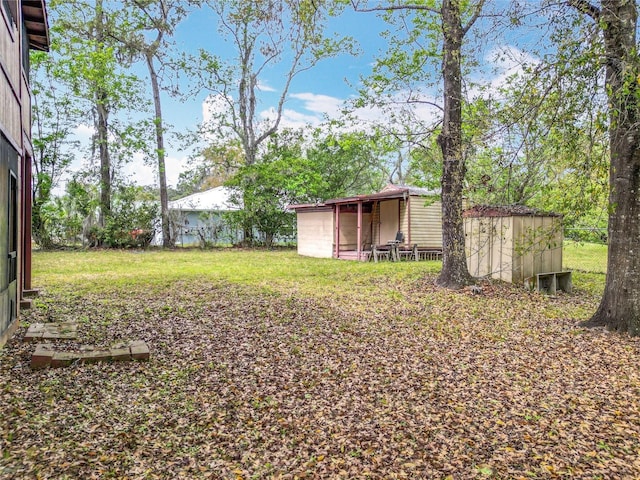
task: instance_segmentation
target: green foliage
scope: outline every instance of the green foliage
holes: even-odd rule
[[[76,99],[99,104],[109,111],[114,111],[130,108],[135,105],[137,109],[144,105],[140,94],[142,86],[140,80],[125,68],[131,65],[132,57],[109,35],[120,29],[122,18],[122,9],[109,2],[88,2],[84,0],[54,0],[49,5],[53,21],[51,29],[53,50],[58,58],[57,74],[68,82]]]
[[[317,180],[309,179],[300,179],[308,184],[308,201],[323,201],[331,198],[368,193],[379,190],[384,184],[384,159],[387,153],[384,143],[379,137],[362,132],[336,133],[325,134],[317,131],[314,136],[314,142],[307,152],[308,164],[313,171]]]
[[[266,244],[270,246],[276,236],[291,236],[295,230],[295,215],[285,210],[287,204],[306,203],[319,203],[331,198],[371,192],[379,189],[383,183],[383,161],[384,149],[376,143],[375,138],[361,132],[337,134],[324,134],[319,131],[315,132],[314,141],[310,146],[305,146],[302,132],[286,130],[271,136],[265,151],[259,162],[242,168],[225,184],[237,190],[234,201],[241,211],[229,214],[233,224],[244,230],[246,234],[255,230],[263,236]]]
[[[180,174],[176,189],[172,192],[171,198],[178,198],[219,186],[232,177],[245,162],[241,145],[237,141],[222,145],[214,143],[205,148],[195,157],[189,159],[189,168]]]
[[[254,229],[263,236],[265,245],[271,247],[276,236],[291,236],[295,228],[295,215],[285,209],[289,203],[295,203],[300,196],[305,184],[300,181],[306,174],[304,160],[297,161],[290,159],[281,159],[270,162],[260,162],[250,166],[243,167],[226,185],[235,189],[235,194],[231,197],[231,202],[240,207],[239,211],[227,213],[231,225],[244,229],[246,240],[252,238]]]
[[[94,233],[102,245],[115,248],[130,247],[147,247],[154,236],[159,212],[159,208],[156,203],[145,200],[140,200],[140,196],[143,192],[141,187],[129,186],[119,187],[114,195],[111,215],[109,216],[103,229],[96,229]]]
[[[75,245],[82,241],[85,228],[91,227],[93,215],[98,204],[97,195],[97,190],[89,184],[85,183],[75,177],[67,183],[65,195],[52,198],[39,206],[39,216],[41,237],[35,237],[41,249],[50,249],[70,245]]]
[[[567,235],[572,238],[593,241],[602,241],[606,238],[607,214],[606,209],[608,193],[608,138],[606,130],[606,100],[598,91],[601,78],[600,67],[585,60],[596,55],[600,46],[577,43],[573,32],[566,32],[559,37],[558,58],[546,64],[524,64],[519,74],[508,77],[505,84],[486,99],[480,99],[466,106],[465,115],[474,119],[470,123],[478,127],[467,162],[467,198],[473,203],[504,204],[519,204],[563,214]]]
[[[226,215],[222,216],[216,212],[204,212],[199,215],[200,223],[195,232],[199,239],[201,248],[206,249],[220,245],[221,241],[229,240],[229,231],[232,226],[228,220]]]
[[[52,198],[52,192],[58,185],[62,176],[75,158],[79,143],[71,138],[77,121],[81,118],[81,113],[68,93],[65,82],[60,78],[55,60],[44,52],[30,51],[30,84],[33,97],[32,111],[33,127],[32,125],[34,154],[32,159],[33,167],[33,194],[32,217],[33,239],[43,248],[51,248],[57,234],[49,231],[48,226],[57,224],[47,221],[43,208]]]

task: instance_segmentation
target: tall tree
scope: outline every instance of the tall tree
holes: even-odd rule
[[[217,16],[219,30],[225,40],[230,41],[235,50],[235,58],[223,58],[202,49],[193,77],[198,81],[198,89],[209,92],[208,103],[210,120],[203,125],[204,136],[212,142],[231,144],[237,141],[242,145],[245,166],[253,166],[259,159],[259,151],[269,137],[278,131],[293,80],[303,72],[310,69],[320,61],[349,49],[349,40],[330,38],[324,34],[326,19],[317,0],[211,0],[207,3]],[[261,94],[265,89],[276,96],[275,106],[263,115],[259,110]],[[272,85],[266,77],[266,72],[277,65],[283,68],[284,73]],[[244,226],[245,242],[252,242],[253,227],[248,224]],[[251,197],[247,196],[244,207],[250,208]],[[196,62],[186,62],[186,66],[196,64]]]
[[[95,83],[94,97],[94,104],[96,112],[96,118],[97,144],[99,152],[100,166],[100,184],[101,188],[99,224],[105,226],[107,219],[111,214],[111,159],[109,153],[108,128],[108,119],[110,111],[109,92],[102,83]],[[105,57],[106,52],[105,37],[105,25],[106,19],[102,0],[96,0],[95,9],[95,15],[90,24],[90,34],[94,41],[94,58],[98,60],[100,64]]]
[[[50,3],[52,17],[56,19],[52,31],[59,39],[59,50],[61,69],[76,99],[88,103],[95,131],[92,143],[92,153],[97,155],[99,164],[100,198],[99,223],[104,226],[111,211],[111,197],[114,168],[111,149],[113,140],[117,138],[120,143],[124,137],[131,136],[133,129],[128,126],[120,129],[113,116],[116,112],[135,106],[139,109],[144,103],[140,101],[138,80],[133,76],[123,72],[122,67],[130,64],[130,59],[126,52],[118,49],[108,35],[115,17],[114,12],[106,9],[103,0],[92,2],[81,0],[55,0]]]
[[[244,150],[246,166],[256,163],[259,148],[279,127],[292,82],[301,73],[312,68],[320,61],[333,56],[350,48],[349,40],[336,40],[324,36],[325,19],[313,0],[212,0],[207,3],[217,16],[219,29],[223,37],[234,45],[236,58],[225,59],[206,51],[200,53],[200,63],[195,72],[200,88],[210,92],[211,120],[203,129],[229,143],[230,138],[239,140]],[[268,90],[275,91],[277,99],[267,118],[262,117],[259,111],[260,93],[267,84],[264,73],[275,65],[283,66],[284,72],[280,85],[270,85]]]
[[[33,169],[33,209],[32,213],[33,237],[40,247],[45,249],[53,246],[54,240],[46,221],[43,209],[52,199],[53,192],[74,158],[79,143],[73,139],[73,131],[81,114],[75,106],[61,82],[54,58],[50,55],[37,51],[31,51],[30,60],[30,71],[33,100],[33,140],[34,146]],[[52,45],[52,51],[57,47],[55,41]]]
[[[442,0],[439,6],[431,2],[407,4],[402,1],[372,8],[360,6],[357,0],[351,1],[357,11],[412,11],[423,12],[436,18],[417,24],[424,28],[424,36],[434,35],[432,29],[438,28],[440,35],[436,40],[440,43],[441,71],[443,83],[442,125],[437,141],[442,153],[443,165],[441,181],[443,257],[443,267],[435,282],[440,286],[453,289],[459,289],[474,282],[467,268],[462,214],[465,167],[463,152],[462,106],[463,98],[462,85],[463,81],[462,62],[464,41],[468,33],[480,16],[484,5],[484,0],[470,2],[459,0]],[[401,74],[406,77],[414,76],[424,63],[424,57],[436,53],[434,49],[421,55],[407,56],[404,52],[396,50],[393,54],[394,61],[403,60],[403,65]],[[409,33],[410,41],[419,40],[417,28]],[[410,95],[409,100],[415,103],[415,99]]]
[[[586,322],[586,326],[604,326],[611,330],[626,332],[635,336],[640,334],[640,224],[640,57],[637,44],[638,14],[636,2],[632,0],[603,0],[597,4],[580,0],[571,0],[567,2],[581,13],[591,18],[599,29],[604,46],[604,57],[593,61],[601,61],[605,66],[605,85],[609,103],[609,146],[610,150],[608,251],[607,272],[604,294],[598,309],[591,319]]]
[[[113,30],[109,34],[126,47],[135,58],[142,59],[146,64],[152,89],[154,111],[155,153],[158,171],[162,229],[163,247],[171,247],[175,244],[171,236],[168,200],[165,154],[165,129],[162,111],[158,65],[162,68],[169,46],[167,38],[173,34],[177,25],[188,14],[183,0],[127,0],[124,2],[126,13],[126,21],[121,24],[124,28]]]

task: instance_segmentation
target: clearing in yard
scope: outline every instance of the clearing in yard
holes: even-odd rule
[[[441,290],[432,285],[440,265],[435,262],[367,263],[298,257],[294,252],[225,251],[132,252],[128,251],[36,253],[34,285],[42,289],[32,310],[24,312],[22,326],[0,355],[0,479],[205,478],[226,479],[275,478],[504,478],[640,478],[640,339],[576,326],[596,309],[603,288],[604,274],[574,272],[574,294],[548,297],[508,284],[484,283],[482,292]],[[99,348],[134,340],[146,341],[151,351],[150,362],[75,363],[65,368],[29,369],[34,343],[21,342],[29,323],[78,322],[77,339],[54,341],[62,349],[71,349],[81,343]]]

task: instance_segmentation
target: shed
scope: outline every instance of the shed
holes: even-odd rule
[[[169,210],[176,243],[185,246],[200,245],[203,238],[213,243],[236,243],[241,239],[241,235],[234,229],[229,228],[223,218],[223,213],[241,210],[238,206],[231,202],[232,190],[224,186],[220,186],[201,192],[196,193],[168,203]],[[156,239],[154,243],[161,243],[161,239]]]
[[[298,251],[299,255],[327,258],[367,260],[371,254],[372,246],[385,244],[395,239],[399,230],[402,233],[405,245],[418,245],[419,248],[440,251],[442,247],[442,222],[441,205],[438,192],[410,186],[390,184],[377,193],[332,199],[316,204],[301,204],[288,206],[297,213]]]
[[[560,272],[562,268],[562,247],[563,243],[562,216],[554,213],[548,213],[518,205],[510,206],[477,206],[463,212],[468,267],[471,274],[477,277],[485,276],[513,283],[523,283],[526,278],[548,272]]]

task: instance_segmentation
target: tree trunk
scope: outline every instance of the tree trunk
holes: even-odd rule
[[[160,92],[157,76],[153,62],[153,55],[150,51],[145,54],[151,80],[153,93],[155,112],[155,120],[156,146],[158,164],[162,227],[163,243],[163,247],[167,248],[171,248],[175,245],[171,235],[168,202],[164,142],[162,113],[161,109]]]
[[[107,219],[111,213],[111,168],[108,147],[108,94],[99,87],[95,93],[95,105],[97,112],[97,138],[100,162],[100,202],[99,225],[104,228]],[[102,0],[96,1],[96,8],[95,33],[96,49],[101,52],[104,48],[104,15],[102,5]]]
[[[100,203],[99,226],[104,227],[106,223],[106,219],[111,215],[111,171],[110,158],[108,148],[108,112],[106,108],[106,94],[101,93],[97,95],[96,107],[98,116],[97,121],[97,138],[100,161]]]
[[[606,88],[610,106],[610,153],[609,238],[607,272],[604,294],[598,309],[591,319],[584,323],[585,326],[604,326],[610,330],[640,335],[640,200],[638,196],[640,181],[640,120],[638,100],[640,93],[638,82],[640,70],[636,44],[637,12],[635,2],[628,0],[601,1],[602,7],[597,18],[602,27],[607,61],[606,66]]]
[[[461,13],[460,0],[443,0],[442,9],[442,26],[444,38],[443,49],[444,113],[442,131],[437,139],[443,155],[443,170],[441,182],[442,212],[443,268],[436,281],[437,285],[453,289],[459,289],[475,282],[469,273],[466,260],[465,243],[462,215],[462,194],[465,169],[462,154],[462,89],[461,50],[464,33],[461,22]]]

